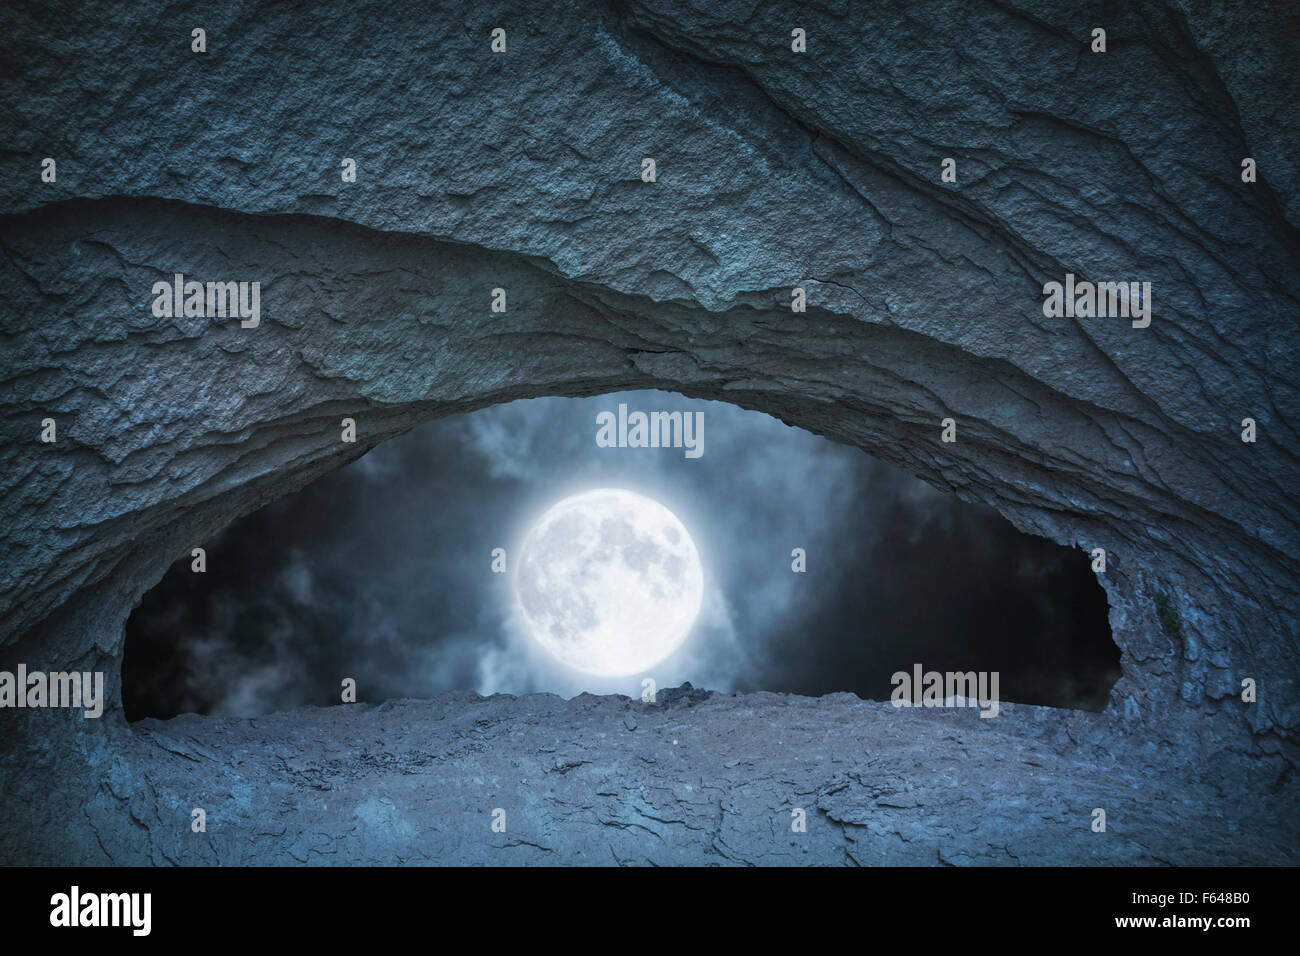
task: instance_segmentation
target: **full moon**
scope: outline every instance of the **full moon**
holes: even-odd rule
[[[687,530],[672,512],[652,499],[621,489],[597,489],[559,501],[537,521],[525,538],[518,563],[517,596],[525,621],[537,642],[563,663],[586,673],[603,676],[625,676],[643,672],[671,655],[684,642],[701,606],[704,580],[698,552]]]

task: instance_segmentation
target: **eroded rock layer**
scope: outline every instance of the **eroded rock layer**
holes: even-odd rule
[[[827,3],[814,6],[717,2],[475,3],[361,3],[304,10],[284,5],[8,4],[0,37],[6,134],[0,181],[0,435],[0,664],[103,667],[115,683],[126,615],[171,562],[226,524],[426,419],[519,397],[653,387],[750,406],[879,456],[1058,542],[1108,550],[1105,584],[1124,673],[1105,719],[1114,735],[1140,735],[1178,764],[1219,752],[1293,755],[1300,722],[1297,462],[1297,90],[1295,8],[1255,4],[1236,12],[1194,3]],[[199,281],[260,281],[261,325],[250,329],[227,317],[155,317],[152,286],[179,273]],[[1151,283],[1152,322],[1044,316],[1043,285],[1066,278]],[[6,774],[34,759],[26,748],[86,749],[85,726],[10,749]],[[342,416],[359,422],[357,445],[337,441]],[[116,708],[93,734],[119,739]],[[807,290],[808,312],[790,312],[793,287]],[[939,422],[956,420],[960,440],[941,443]],[[489,311],[492,289],[508,290],[505,314]],[[44,418],[58,422],[57,443],[38,441]],[[1107,52],[1090,51],[1092,28],[1107,29]],[[1258,681],[1258,702],[1240,701],[1242,679]],[[940,181],[943,158],[956,158],[957,182]],[[57,160],[57,181],[41,182],[42,158]],[[807,31],[807,53],[790,50],[794,27]],[[1257,421],[1258,442],[1241,441],[1242,419]],[[206,53],[190,52],[193,28],[206,30]],[[489,48],[493,27],[507,30],[505,53]],[[1258,181],[1242,182],[1242,158],[1257,161]],[[656,182],[641,181],[644,158],[655,159]],[[356,161],[356,182],[343,182],[342,160]]]

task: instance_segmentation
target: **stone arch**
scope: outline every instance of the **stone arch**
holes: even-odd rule
[[[220,526],[427,418],[513,398],[654,386],[751,407],[879,456],[1062,544],[1107,548],[1111,630],[1124,655],[1105,734],[1133,733],[1189,762],[1209,753],[1279,752],[1292,763],[1300,713],[1298,355],[1296,132],[1295,16],[1279,27],[1264,8],[1234,11],[1232,23],[1167,2],[1108,12],[1109,52],[1087,52],[1088,24],[997,4],[935,3],[928,18],[889,3],[798,11],[809,52],[787,56],[791,9],[631,0],[592,12],[557,0],[470,23],[449,7],[414,19],[401,3],[370,9],[360,30],[350,6],[315,10],[309,36],[294,9],[231,10],[208,28],[208,53],[193,60],[184,4],[148,16],[107,5],[69,17],[18,9],[3,41],[12,61],[30,64],[0,94],[13,133],[0,164],[2,579],[0,660],[103,667],[114,675],[125,615],[171,560]],[[1152,283],[1153,324],[1045,317],[1043,284],[1066,276]],[[262,323],[152,315],[152,284],[179,273],[200,281],[261,281]],[[91,750],[58,715],[31,715],[36,750]],[[253,52],[309,46],[315,72],[271,69]],[[538,25],[492,55],[486,30],[514,16]],[[336,441],[343,416],[360,423],[356,446]],[[956,445],[936,441],[943,417],[960,423]],[[1239,701],[1242,677],[1260,680],[1258,704]],[[57,444],[37,440],[44,417],[60,423]],[[508,289],[508,312],[489,312],[491,289]],[[1240,181],[1241,157],[1258,158],[1258,181]],[[58,182],[40,181],[43,156],[58,159]],[[939,180],[944,156],[957,157],[957,183]],[[343,156],[357,159],[356,182],[339,179]],[[807,290],[808,311],[790,311],[792,288]],[[1239,440],[1245,417],[1258,421],[1258,442]],[[656,159],[656,183],[639,180],[643,157]],[[53,56],[49,33],[69,31]]]
[[[60,444],[43,448],[28,441],[25,460],[46,476],[25,492],[36,500],[12,517],[30,547],[13,569],[25,577],[7,608],[11,639],[50,641],[47,654],[71,662],[94,648],[115,659],[125,615],[169,563],[221,526],[430,417],[519,397],[655,387],[756,408],[909,469],[927,480],[996,507],[1022,529],[1071,545],[1107,548],[1112,630],[1125,655],[1114,707],[1126,716],[1177,722],[1233,696],[1231,681],[1244,654],[1260,670],[1258,628],[1268,628],[1269,601],[1206,604],[1242,543],[1229,516],[1195,505],[1160,480],[1176,460],[1191,480],[1211,481],[1183,451],[1195,437],[1153,413],[1151,422],[1068,397],[999,357],[982,357],[886,322],[869,323],[815,304],[802,315],[786,312],[776,294],[721,311],[617,293],[564,277],[521,257],[293,217],[258,218],[171,203],[106,201],[71,205],[30,214],[7,240],[53,296],[62,288],[95,288],[97,296],[70,304],[57,331],[33,326],[27,336],[47,343],[18,381],[41,382],[47,397],[8,419],[12,435],[49,413],[62,423]],[[142,309],[138,290],[152,288],[163,251],[190,264],[191,274],[278,275],[263,294],[264,324],[254,331],[200,317],[157,322]],[[493,318],[486,308],[491,287],[510,287],[510,311]],[[1178,615],[1182,647],[1159,618],[1161,594]],[[339,442],[339,421],[349,415],[361,424],[355,446]],[[957,443],[939,442],[939,421],[951,414],[961,425]],[[133,313],[132,329],[122,340],[116,316]],[[111,284],[99,278],[108,268],[123,270]]]

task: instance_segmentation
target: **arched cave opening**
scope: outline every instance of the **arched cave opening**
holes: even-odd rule
[[[770,691],[815,696],[847,691],[865,699],[888,700],[897,687],[893,674],[923,671],[995,673],[999,700],[1100,712],[1120,674],[1118,649],[1110,636],[1107,600],[1085,553],[1018,531],[993,509],[962,501],[861,452],[752,411],[664,392],[640,391],[590,397],[528,399],[432,421],[373,449],[357,461],[231,525],[203,546],[205,570],[196,574],[191,554],[176,561],[128,619],[123,665],[123,702],[128,720],[192,713],[243,716],[340,703],[342,681],[355,680],[358,700],[370,703],[456,691],[641,694],[647,676],[661,689],[683,683],[726,692]],[[618,678],[579,672],[551,657],[531,636],[517,608],[514,561],[530,524],[556,500],[590,488],[623,488],[663,503],[688,528],[700,554],[704,587],[699,613],[682,647],[654,667]],[[678,447],[600,447],[597,415],[676,411],[702,426]]]

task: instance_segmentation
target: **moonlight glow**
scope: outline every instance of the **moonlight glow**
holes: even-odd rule
[[[686,529],[671,511],[649,498],[620,489],[599,489],[564,499],[547,511],[529,532],[522,547],[517,580],[518,601],[533,637],[561,662],[584,672],[605,676],[624,676],[643,672],[672,654],[684,642],[701,606],[704,579],[698,553]]]

